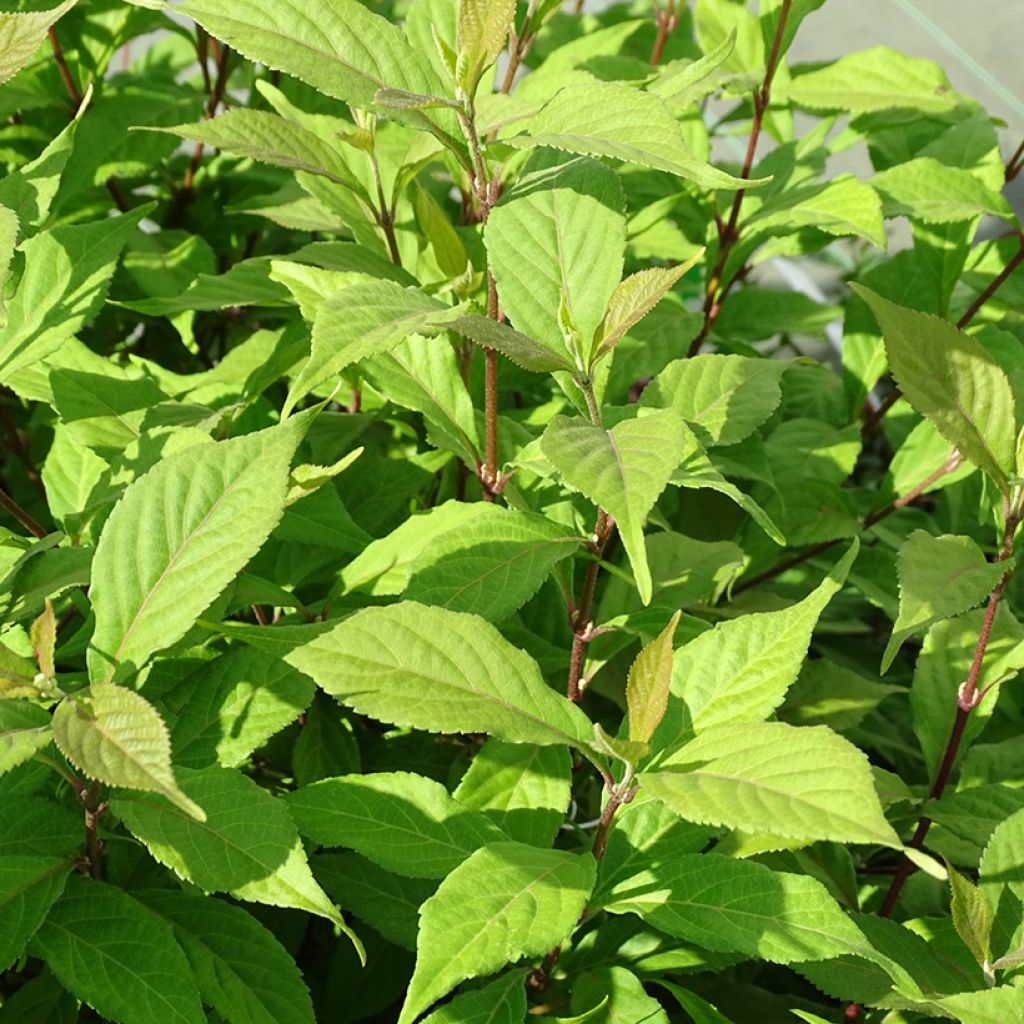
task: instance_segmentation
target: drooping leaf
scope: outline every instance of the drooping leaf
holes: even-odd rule
[[[792,838],[875,844],[902,850],[901,842],[883,815],[867,758],[860,750],[825,727],[795,727],[774,721],[711,727],[660,760],[657,771],[641,774],[639,783],[648,794],[662,801],[687,820],[749,831],[761,831]]]
[[[191,966],[204,1002],[215,1009],[229,1024],[314,1024],[313,1006],[307,988],[292,958],[271,932],[243,909],[218,900],[171,890],[150,890],[137,893],[137,898],[158,916],[169,923]]]
[[[120,795],[110,803],[113,810],[158,861],[207,892],[228,892],[240,899],[275,906],[297,908],[329,920],[348,932],[341,915],[312,877],[297,830],[283,803],[237,770],[217,767],[199,770],[179,769],[180,785],[207,813],[201,823],[158,797],[141,793]]]
[[[494,843],[480,849],[455,869],[421,908],[416,967],[399,1018],[399,1024],[410,1024],[458,983],[469,978],[487,975],[522,957],[540,955],[562,942],[573,929],[593,886],[595,863],[588,855],[577,856],[563,851],[541,850],[515,843]]]
[[[66,0],[52,9],[19,13],[0,12],[0,84],[8,81],[30,62],[45,39],[49,28],[74,6],[77,0]]]
[[[26,945],[63,891],[72,862],[55,858],[0,854],[0,920],[4,920],[4,928],[0,935],[0,967],[6,971],[24,951]]]
[[[101,534],[93,564],[91,595],[97,621],[89,654],[90,667],[95,678],[123,678],[140,669],[149,655],[179,640],[259,549],[283,514],[291,459],[310,422],[308,413],[271,429],[175,453],[128,487],[111,514]]]
[[[392,606],[361,609],[327,632],[288,653],[284,659],[313,678],[320,687],[360,713],[399,725],[437,732],[485,732],[511,742],[583,746],[589,743],[593,730],[584,712],[548,687],[533,659],[507,642],[493,626],[474,616],[406,601]]]
[[[807,655],[814,627],[827,604],[842,587],[860,547],[856,541],[825,579],[806,599],[780,611],[751,613],[723,622],[685,645],[676,653],[668,708],[664,722],[655,739],[655,750],[669,748],[685,737],[716,726],[763,721],[782,703],[789,688],[796,680]]]
[[[194,975],[182,949],[175,940],[170,926],[120,888],[97,881],[71,876],[64,891],[30,945],[70,992],[107,1018],[125,1024],[150,1024],[158,1019],[172,1024],[202,1024],[206,1021]]]
[[[1004,491],[1007,487],[1006,474],[1013,469],[1016,434],[1014,398],[1006,375],[976,339],[965,334],[948,321],[897,305],[863,287],[854,285],[855,292],[871,307],[882,329],[891,370],[900,389],[916,410],[933,422],[941,434],[969,460],[989,474]]]
[[[582,493],[614,518],[632,567],[642,601],[649,604],[652,594],[652,584],[643,539],[643,524],[685,453],[688,430],[674,410],[665,409],[640,417],[624,420],[607,430],[583,420],[559,416],[552,419],[542,438],[542,449],[567,484]]]
[[[65,756],[87,776],[111,786],[162,794],[182,813],[199,822],[205,819],[204,809],[183,792],[176,781],[171,762],[171,748],[167,729],[158,711],[143,697],[133,691],[108,683],[101,683],[76,692],[60,702],[53,716],[53,738]]]
[[[888,669],[903,643],[911,635],[943,619],[957,615],[983,602],[1008,569],[1004,563],[989,563],[980,549],[970,538],[950,535],[935,537],[922,530],[915,530],[901,546],[897,561],[900,595],[899,614],[882,658],[882,673]]]
[[[302,834],[323,846],[340,846],[352,848],[389,871],[418,878],[443,878],[479,847],[508,838],[489,818],[454,799],[440,783],[409,772],[383,772],[366,775],[352,775],[328,779],[303,787],[288,796],[287,805]]]
[[[767,179],[741,180],[698,159],[685,143],[679,124],[658,97],[621,83],[595,82],[563,87],[526,125],[526,134],[501,139],[506,144],[521,148],[547,146],[582,155],[613,158],[674,174],[705,189],[738,189],[764,184]]]

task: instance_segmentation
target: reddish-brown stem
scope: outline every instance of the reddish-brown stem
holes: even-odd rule
[[[1020,247],[1002,270],[976,298],[958,320],[956,325],[961,331],[967,326],[984,305],[998,290],[1024,260],[1024,233],[1019,233]],[[862,434],[867,435],[874,431],[888,412],[903,395],[897,386],[865,419],[862,428]]]
[[[735,191],[728,219],[719,230],[719,249],[713,269],[708,279],[703,308],[703,323],[700,331],[691,344],[688,353],[691,358],[697,354],[711,329],[727,292],[722,289],[722,277],[726,269],[728,258],[740,237],[739,216],[746,188]],[[739,177],[744,180],[750,179],[765,114],[769,106],[771,85],[779,60],[782,40],[793,0],[783,0],[762,84],[753,94],[753,119],[745,157]]]
[[[1018,147],[1006,163],[1005,168],[1005,181],[1009,182],[1015,179],[1024,166],[1024,140],[1022,140]]]
[[[677,26],[679,17],[675,0],[667,0],[664,10],[659,5],[656,9],[656,17],[657,33],[649,62],[651,66],[657,66],[661,61],[666,43]]]
[[[570,660],[570,668],[567,686],[567,697],[577,704],[584,694],[581,685],[586,647],[592,638],[591,629],[591,616],[602,554],[614,530],[614,523],[604,510],[598,509],[592,550],[593,558],[588,567],[580,597],[573,619],[574,632]]]
[[[58,71],[74,107],[74,113],[77,113],[83,97],[71,74],[58,39],[55,27],[51,26],[48,31],[48,38],[58,67]]]
[[[0,422],[7,436],[9,447],[23,467],[27,477],[34,487],[41,495],[45,496],[45,488],[40,474],[32,458],[28,444],[23,436],[1,405],[0,408]]]
[[[37,539],[44,539],[47,535],[47,531],[37,522],[8,494],[0,488],[0,507],[6,511]]]
[[[206,119],[211,119],[224,98],[226,92],[230,51],[228,47],[222,43],[218,45],[217,60],[217,69],[213,89],[209,96],[205,113]],[[191,196],[194,178],[200,167],[205,147],[204,143],[198,142],[184,176],[179,195],[187,198]]]
[[[968,673],[956,696],[956,713],[948,740],[929,792],[929,800],[937,800],[942,796],[953,770],[969,717],[984,695],[984,691],[979,692],[977,686],[998,607],[1010,572],[1006,571],[991,592]],[[878,910],[881,917],[889,917],[894,909],[904,886],[914,869],[912,862],[904,857]],[[1011,555],[1017,530],[1024,515],[1020,510],[1010,510],[1007,503],[1006,524],[1000,549],[996,559],[996,563],[1005,563]],[[921,851],[930,828],[931,819],[926,815],[921,815],[908,848]]]
[[[867,530],[920,497],[926,489],[959,466],[962,460],[958,451],[954,450],[941,466],[926,477],[905,494],[883,507],[867,515],[862,524],[862,529]],[[778,576],[784,572],[829,550],[834,546],[840,543],[842,539],[834,539],[817,544],[754,576],[739,582],[732,590],[733,595],[741,593]]]
[[[79,796],[84,808],[85,830],[85,844],[89,875],[96,879],[102,878],[102,860],[103,844],[98,832],[98,822],[103,813],[101,788],[98,782],[93,781]]]

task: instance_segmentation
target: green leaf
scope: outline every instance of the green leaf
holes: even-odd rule
[[[650,741],[661,723],[667,709],[674,657],[673,644],[675,632],[681,615],[677,610],[662,633],[640,651],[629,670],[626,689],[629,729],[628,736],[631,741],[644,743]]]
[[[842,587],[860,546],[855,542],[820,585],[802,601],[779,611],[749,613],[721,622],[680,649],[675,656],[668,710],[655,741],[656,751],[675,745],[679,740],[717,726],[763,721],[781,704],[804,664],[815,625],[829,602]]]
[[[422,1024],[519,1024],[526,1019],[527,1007],[526,999],[525,970],[515,970],[504,974],[496,980],[478,989],[462,993],[423,1019]]]
[[[903,215],[931,224],[953,223],[972,219],[986,213],[1008,220],[1013,218],[1013,212],[1003,197],[989,189],[971,172],[942,163],[931,157],[920,157],[880,171],[870,182],[886,199],[885,216],[890,217]]]
[[[616,1024],[620,1021],[631,1021],[644,1024],[669,1024],[669,1017],[659,1001],[647,993],[639,977],[625,967],[600,965],[573,976],[570,1010],[576,1015],[571,1019],[580,1022],[584,1020],[593,1024]]]
[[[886,672],[907,637],[943,619],[958,615],[976,606],[986,599],[1008,570],[1006,563],[987,561],[984,554],[974,541],[967,537],[948,535],[934,537],[922,530],[915,530],[901,545],[897,561],[900,597],[899,614],[883,656],[881,672]]]
[[[377,109],[376,92],[389,87],[420,95],[445,95],[445,89],[426,57],[411,46],[399,28],[354,0],[243,0],[190,0],[177,10],[199,22],[208,32],[249,58],[298,78],[323,93],[365,110]],[[392,116],[415,127],[432,127],[436,124],[418,111],[391,111]]]
[[[475,755],[454,793],[454,798],[465,807],[482,812],[508,836],[517,841],[540,847],[550,847],[562,824],[570,801],[571,759],[566,748],[528,744],[510,744],[494,738],[487,740]]]
[[[581,419],[556,416],[549,423],[541,440],[542,450],[568,485],[579,491],[614,518],[632,567],[642,602],[648,604],[652,595],[652,585],[643,538],[643,523],[685,454],[688,431],[674,411],[665,409],[642,417],[625,420],[607,430]]]
[[[952,1014],[962,1024],[1024,1024],[1024,989],[1015,985],[1003,985],[999,987],[981,991],[967,992],[943,998],[940,1003],[941,1007]]]
[[[410,772],[384,772],[327,779],[301,788],[287,797],[287,806],[303,835],[322,846],[347,846],[388,870],[417,878],[443,878],[479,847],[508,838],[489,818],[454,799],[440,783]]]
[[[59,704],[53,716],[53,738],[65,756],[87,776],[111,786],[163,794],[182,812],[200,822],[205,819],[204,810],[178,787],[171,764],[171,748],[167,729],[157,710],[141,695],[119,686],[103,683],[77,691]]]
[[[0,969],[7,970],[24,951],[26,945],[64,889],[67,876],[72,867],[72,862],[51,857],[16,855],[0,855],[0,918],[6,923],[0,937]]]
[[[472,612],[490,621],[500,622],[517,610],[535,594],[555,564],[573,553],[584,539],[539,514],[502,508],[491,504],[477,504],[470,520],[460,529],[447,531],[428,544],[413,561],[404,595],[409,599],[458,611]]]
[[[94,316],[102,304],[120,252],[141,218],[151,211],[152,205],[145,205],[119,217],[81,225],[63,225],[35,236],[21,245],[26,267],[8,307],[8,324],[0,332],[0,380],[6,381],[19,370],[45,358],[56,350]]]
[[[19,230],[19,220],[15,213],[4,206],[0,206],[0,329],[5,328],[8,324],[6,307],[4,299],[10,264],[13,257]]]
[[[903,846],[883,815],[867,758],[860,750],[825,727],[796,727],[777,722],[731,724],[710,728],[661,759],[656,772],[647,772],[638,777],[644,792],[664,802],[686,820],[754,832],[761,831],[789,838],[883,845],[898,850]]]
[[[435,326],[447,326],[451,331],[461,334],[485,348],[493,348],[522,368],[536,372],[552,372],[560,370],[574,371],[575,364],[566,351],[556,351],[526,335],[480,314],[467,314],[440,321]]]
[[[507,642],[495,628],[478,617],[407,601],[392,606],[361,609],[324,634],[293,650],[284,659],[313,678],[325,690],[359,713],[398,725],[434,732],[485,732],[510,742],[570,745],[585,748],[592,736],[592,725],[581,710],[546,685],[534,660]]]
[[[91,595],[96,621],[88,662],[95,678],[123,678],[139,670],[152,654],[178,641],[260,548],[283,514],[291,460],[310,422],[308,413],[273,428],[220,442],[186,449],[166,459],[128,487],[111,514],[100,537],[93,563]]]
[[[113,811],[159,862],[206,892],[227,892],[239,899],[275,906],[297,908],[324,918],[348,932],[339,912],[313,878],[297,830],[283,803],[235,769],[213,767],[201,770],[178,769],[183,790],[206,810],[205,821],[196,821],[178,807],[146,794],[124,794],[111,801]]]
[[[621,83],[594,81],[562,88],[526,124],[526,134],[501,139],[502,143],[519,148],[546,146],[586,156],[607,157],[670,173],[706,189],[740,189],[766,184],[767,178],[745,180],[734,177],[698,159],[686,144],[679,124],[658,97]]]
[[[457,58],[455,76],[455,83],[471,96],[475,93],[477,84],[483,72],[495,62],[502,51],[513,24],[516,11],[516,0],[459,0],[457,19]]]
[[[53,737],[49,715],[41,707],[21,701],[0,700],[0,777],[22,764],[48,745]]]
[[[957,933],[982,968],[991,973],[991,953],[990,940],[992,928],[992,915],[987,901],[981,890],[946,861],[951,891],[951,910],[952,920]]]
[[[695,1024],[732,1024],[732,1022],[722,1014],[712,1005],[694,993],[670,982],[660,979],[658,985],[667,990],[690,1016]]]
[[[594,344],[590,359],[591,364],[610,353],[621,338],[627,333],[661,301],[676,282],[702,258],[705,250],[701,249],[682,264],[668,268],[650,268],[631,275],[617,285],[610,297],[605,315],[594,339]]]
[[[548,152],[543,160],[532,159],[523,177],[492,211],[484,232],[490,268],[495,276],[502,307],[517,329],[560,355],[570,354],[572,365],[589,363],[592,341],[605,313],[608,302],[621,278],[626,238],[625,199],[617,174],[599,161],[583,157],[552,164]],[[558,312],[563,305],[573,334],[567,337]]]
[[[271,165],[304,171],[324,177],[355,192],[359,196],[365,198],[365,190],[349,168],[342,151],[299,123],[266,111],[237,108],[200,123],[147,130],[157,130]]]
[[[1014,400],[1008,378],[979,342],[938,317],[904,308],[859,285],[851,286],[872,309],[883,332],[891,372],[904,395],[917,411],[933,422],[943,437],[960,449],[963,456],[990,475],[1005,493],[1008,485],[1006,476],[1014,467],[1016,434]]]
[[[712,951],[740,953],[778,963],[799,963],[855,953],[877,962],[878,958],[854,923],[845,915],[823,885],[811,877],[773,871],[758,863],[718,856],[684,853],[636,876],[629,890],[604,908],[613,913],[636,913],[657,929]]]
[[[709,354],[674,361],[655,377],[644,391],[641,401],[643,407],[672,408],[684,419],[704,445],[731,445],[743,440],[771,415],[781,400],[780,380],[787,364],[778,360],[757,359],[734,355]]]
[[[314,1024],[313,1006],[303,978],[291,957],[271,932],[243,909],[224,902],[184,892],[151,890],[138,893],[137,898],[171,926],[191,965],[203,1000],[230,1024]]]
[[[916,110],[925,113],[939,113],[953,109],[959,101],[941,68],[933,62],[909,57],[884,45],[850,54],[822,68],[801,75],[790,82],[785,92],[794,103],[809,110],[857,114],[903,108]]]
[[[405,288],[395,282],[379,280],[354,284],[336,291],[319,305],[313,324],[310,358],[296,378],[289,393],[283,415],[294,409],[298,402],[320,384],[335,376],[348,366],[368,356],[387,351],[406,339],[410,334],[423,333],[442,326],[459,313],[417,288]],[[420,344],[430,344],[425,338]]]
[[[29,64],[46,38],[49,28],[74,6],[77,0],[67,0],[53,9],[20,13],[0,12],[0,83],[6,82]]]
[[[16,654],[4,645],[0,643],[0,700],[8,700],[17,698],[38,696],[39,690],[36,681],[38,669],[31,661]]]
[[[595,862],[587,855],[578,856],[562,851],[540,850],[517,843],[495,843],[478,850],[451,873],[421,908],[416,967],[399,1018],[399,1024],[410,1024],[462,980],[490,974],[521,957],[542,955],[568,937],[586,903],[594,882]]]
[[[198,988],[188,961],[175,940],[170,926],[125,892],[102,882],[71,876],[62,898],[56,903],[32,943],[32,952],[43,959],[64,986],[73,994],[106,1018],[126,1024],[151,1024],[157,1020],[169,1024],[205,1024]]]

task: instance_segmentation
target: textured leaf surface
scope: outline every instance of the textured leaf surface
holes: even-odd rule
[[[594,334],[604,316],[608,302],[621,277],[626,238],[625,199],[616,173],[597,160],[582,157],[527,173],[493,210],[484,231],[488,257],[498,288],[502,307],[518,330],[557,352],[577,354],[587,363]],[[573,339],[564,339],[559,315],[562,307],[576,334]]]
[[[443,323],[453,331],[459,333],[482,346],[495,349],[520,367],[536,372],[549,372],[574,369],[574,365],[567,352],[555,350],[512,328],[479,314],[467,314],[450,318],[446,316]]]
[[[138,898],[152,911],[170,924],[190,963],[204,1002],[215,1009],[229,1024],[313,1024],[314,1018],[312,1002],[301,975],[292,958],[272,933],[243,909],[224,902],[182,892],[167,890],[139,892]]]
[[[75,693],[59,704],[53,716],[53,736],[58,746],[68,759],[89,777],[114,787],[140,790],[163,794],[182,813],[199,821],[204,819],[204,810],[185,794],[176,783],[171,763],[171,748],[167,729],[159,713],[145,698],[131,690],[110,684],[98,684]]]
[[[957,615],[983,602],[1007,570],[1005,564],[988,562],[980,548],[971,538],[949,535],[934,537],[922,530],[915,530],[901,546],[897,562],[900,597],[899,613],[882,659],[882,672],[887,670],[905,640],[915,633],[943,619]]]
[[[0,380],[7,381],[17,371],[47,357],[75,334],[98,310],[102,304],[120,252],[141,218],[151,207],[141,207],[124,216],[81,225],[63,225],[35,236],[22,245],[26,268],[8,305],[8,324],[0,332]]]
[[[489,818],[454,799],[440,783],[410,772],[384,772],[365,775],[352,775],[322,780],[288,795],[287,805],[302,834],[322,846],[343,846],[355,850],[389,871],[418,878],[443,878],[474,851],[487,844],[507,838]]]
[[[517,841],[540,847],[550,847],[562,823],[569,804],[572,765],[568,750],[559,747],[509,743],[489,738],[476,754],[453,795],[462,806],[480,811],[501,828],[506,835]]]
[[[899,838],[884,818],[866,755],[826,727],[796,727],[774,722],[719,726],[702,732],[697,738],[676,749],[660,762],[658,771],[640,776],[641,785],[650,796],[661,800],[687,820],[755,832],[761,831],[792,838],[874,844],[901,849]]]
[[[455,81],[471,94],[483,70],[492,65],[502,51],[514,20],[516,9],[515,0],[461,0],[458,4],[457,29],[457,56]]]
[[[49,28],[74,6],[77,0],[67,0],[53,9],[20,13],[0,12],[0,83],[8,81],[30,62],[45,39]]]
[[[51,742],[52,733],[49,715],[42,708],[19,701],[0,700],[0,777],[31,758]]]
[[[199,992],[189,963],[173,935],[172,928],[124,891],[101,882],[74,877],[68,879],[66,890],[34,938],[31,951],[40,956],[69,991],[105,1017],[120,1024],[153,1024],[154,1020],[174,1024],[205,1024]]]
[[[522,969],[505,973],[498,979],[479,989],[462,993],[423,1019],[423,1024],[520,1024],[525,1018],[527,1010],[525,978]]]
[[[421,908],[416,968],[399,1018],[399,1024],[409,1024],[462,980],[494,973],[508,963],[525,956],[541,955],[562,942],[573,929],[593,886],[595,863],[588,855],[578,856],[561,851],[540,850],[517,843],[496,843],[480,849],[453,871]]]
[[[680,415],[705,445],[730,445],[744,439],[771,415],[781,400],[780,379],[787,364],[774,360],[754,359],[740,356],[710,354],[673,361],[655,378],[644,392],[641,405],[659,408],[671,408]]]
[[[916,410],[933,422],[941,434],[969,460],[986,472],[1005,490],[1007,473],[1013,469],[1016,434],[1014,400],[1007,377],[978,341],[941,318],[901,307],[860,286],[852,286],[874,312],[883,333],[891,371],[900,388]]]
[[[747,614],[732,620],[725,620],[681,648],[675,655],[668,712],[655,740],[655,750],[671,747],[683,738],[717,726],[764,720],[781,704],[790,686],[795,682],[806,657],[815,625],[833,596],[840,590],[859,549],[855,543],[818,588],[800,602],[779,611]]]
[[[179,769],[182,788],[206,810],[206,822],[197,822],[174,806],[143,794],[118,796],[110,806],[155,858],[181,877],[210,892],[228,892],[242,900],[301,909],[344,927],[341,916],[312,876],[296,828],[283,803],[236,770],[216,767],[196,771]]]
[[[96,619],[89,664],[95,678],[123,677],[140,668],[152,653],[178,641],[259,549],[283,514],[290,462],[308,424],[307,415],[258,433],[183,450],[164,460],[127,489],[102,530],[93,564],[91,596]]]
[[[1013,218],[1012,212],[1004,197],[990,190],[978,177],[968,171],[942,163],[932,157],[919,157],[882,171],[872,179],[872,184],[886,199],[886,216],[906,215],[926,223],[953,223],[972,219],[986,213],[1005,219]]]
[[[570,85],[560,90],[526,125],[527,134],[503,139],[506,144],[519,147],[546,146],[577,154],[612,158],[674,174],[707,189],[736,189],[764,184],[766,178],[744,181],[717,169],[697,158],[687,146],[678,123],[658,97],[619,83],[595,81],[585,85]]]
[[[627,680],[626,695],[628,714],[629,740],[635,742],[649,742],[664,717],[667,708],[674,661],[673,641],[681,613],[677,611],[663,631],[652,641],[643,647],[630,668]]]
[[[398,725],[438,732],[484,732],[512,742],[587,745],[593,732],[585,713],[546,685],[534,660],[507,642],[494,627],[474,616],[408,602],[386,607],[361,609],[328,632],[289,653],[285,660],[313,678],[327,692],[360,713]]]
[[[0,969],[7,970],[23,952],[26,945],[46,916],[50,908],[61,894],[72,865],[70,861],[56,858],[0,854],[0,918],[5,924],[0,936]]]
[[[567,484],[582,493],[614,518],[632,567],[642,601],[649,604],[652,594],[652,584],[643,537],[643,523],[686,452],[688,432],[680,418],[674,411],[666,409],[641,417],[625,420],[607,430],[581,419],[558,416],[551,420],[542,438],[542,449]]]

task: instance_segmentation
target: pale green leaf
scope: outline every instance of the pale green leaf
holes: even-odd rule
[[[946,865],[951,891],[951,916],[958,935],[983,969],[990,969],[991,954],[990,939],[992,928],[992,914],[985,897],[977,886],[954,868],[947,861]]]
[[[441,326],[459,313],[417,288],[405,288],[395,282],[380,280],[353,284],[337,291],[319,304],[313,324],[310,358],[294,381],[286,403],[285,414],[318,385],[335,376],[352,363],[396,346],[410,335],[429,331],[432,326]],[[431,343],[422,338],[421,344]]]
[[[53,9],[20,13],[0,12],[0,83],[4,83],[13,77],[29,63],[46,38],[49,28],[74,6],[77,0],[66,0]]]
[[[640,1024],[670,1024],[670,1020],[661,1003],[646,991],[643,982],[630,970],[621,966],[609,966],[601,964],[573,976],[570,1009],[573,1013],[572,1021],[591,1024],[618,1024],[624,1020]],[[551,1024],[552,1018],[546,1018],[543,1024]],[[564,1024],[565,1018],[557,1018]]]
[[[181,877],[208,892],[227,892],[241,900],[299,909],[330,921],[347,931],[340,914],[313,878],[297,830],[283,802],[234,769],[215,767],[199,770],[179,769],[180,785],[207,813],[201,823],[160,798],[141,793],[120,795],[111,802],[112,809],[156,859]]]
[[[899,613],[882,659],[882,673],[886,671],[907,638],[943,619],[958,615],[982,603],[1008,570],[1004,563],[988,562],[978,545],[968,537],[949,535],[935,537],[922,530],[916,530],[901,544],[897,559],[900,598]]]
[[[728,75],[727,71],[715,74],[730,57],[736,48],[737,34],[733,30],[701,58],[691,61],[673,61],[663,66],[658,78],[648,87],[648,91],[658,96],[674,112],[683,113],[687,108],[715,90]]]
[[[22,764],[48,745],[53,737],[49,714],[39,706],[22,701],[0,700],[0,777]]]
[[[422,1024],[519,1024],[526,1019],[527,1008],[524,970],[516,970],[504,974],[496,980],[478,989],[462,993],[423,1019]]]
[[[910,57],[886,46],[879,46],[849,54],[826,66],[794,78],[785,89],[788,98],[801,107],[816,111],[858,114],[901,108],[913,109],[926,113],[939,113],[953,109],[959,102],[942,69],[935,62]]]
[[[674,746],[679,740],[713,727],[765,720],[782,703],[789,688],[796,680],[807,655],[814,627],[826,606],[842,586],[860,547],[855,542],[822,583],[802,601],[780,611],[754,612],[720,622],[716,627],[691,641],[676,653],[668,712],[656,739],[656,750]]]
[[[761,831],[789,838],[881,845],[901,850],[902,844],[883,814],[867,758],[859,749],[825,727],[796,727],[777,722],[758,722],[711,727],[660,760],[657,771],[640,775],[642,790],[664,802],[686,820],[755,832]]]
[[[630,668],[627,679],[626,696],[628,713],[629,739],[636,742],[649,742],[664,718],[668,704],[670,683],[672,678],[674,657],[673,642],[681,612],[677,610],[664,630],[640,651]]]
[[[536,372],[552,372],[560,370],[574,371],[575,365],[566,350],[557,351],[510,327],[479,314],[467,314],[443,320],[437,326],[446,326],[454,332],[461,334],[485,348],[493,348],[521,367]]]
[[[169,890],[150,890],[138,893],[138,898],[152,911],[170,924],[192,967],[203,1001],[214,1009],[230,1024],[314,1024],[312,1000],[301,975],[291,956],[272,933],[242,908],[194,894]]]
[[[563,941],[574,927],[594,884],[595,863],[589,855],[578,856],[564,851],[542,850],[516,843],[495,843],[480,849],[454,870],[421,908],[416,967],[399,1018],[399,1024],[410,1024],[462,980],[487,975],[524,956],[540,956]]]
[[[95,314],[102,304],[120,251],[140,220],[153,207],[146,205],[119,217],[80,225],[63,225],[29,239],[21,248],[25,258],[25,268],[16,290],[8,305],[8,324],[0,332],[0,380],[7,381],[15,372],[48,356],[74,335]]]
[[[445,90],[426,55],[419,52],[405,39],[401,29],[355,0],[191,0],[177,9],[200,23],[208,32],[248,58],[298,78],[319,91],[363,110],[376,109],[376,91],[389,87],[416,94],[444,96]],[[393,116],[415,127],[433,127],[437,124],[415,110],[392,112]]]
[[[1004,890],[1008,890],[1020,900],[1024,900],[1024,810],[1020,809],[1005,815],[1005,810],[991,803],[992,810],[1000,814],[1002,819],[991,833],[984,848],[979,867],[980,885],[981,892],[986,896],[990,907],[999,907]]]
[[[139,670],[151,654],[177,641],[258,551],[283,514],[291,459],[309,424],[309,413],[273,428],[213,444],[190,448],[170,456],[128,487],[108,519],[99,540],[93,564],[91,596],[96,619],[89,659],[94,678],[124,677]]]
[[[613,913],[635,913],[661,931],[717,952],[735,952],[779,963],[798,963],[855,953],[877,962],[879,958],[855,924],[841,910],[826,888],[812,877],[773,871],[758,863],[718,856],[684,853],[638,875],[617,900],[604,908]]]
[[[0,643],[0,700],[8,700],[17,698],[38,696],[39,690],[36,681],[38,670],[32,661],[22,657],[9,649],[6,645]],[[30,566],[34,563],[30,562],[26,566]]]
[[[734,355],[708,354],[674,361],[655,377],[644,391],[640,405],[658,408],[672,408],[683,418],[705,445],[731,445],[745,438],[770,416],[781,400],[780,379],[787,364],[777,360],[757,359]]]
[[[350,775],[326,779],[301,788],[288,796],[287,805],[302,834],[322,846],[351,848],[389,871],[418,878],[443,878],[478,848],[508,838],[489,818],[454,799],[439,782],[408,772],[382,772],[365,775]]]
[[[53,737],[61,751],[75,766],[90,778],[114,787],[135,789],[162,794],[182,812],[198,821],[205,820],[204,809],[186,795],[177,784],[171,763],[171,748],[167,729],[159,713],[145,698],[131,690],[108,683],[102,683],[77,691],[59,704],[53,716]]]
[[[590,358],[591,364],[611,352],[620,339],[656,306],[672,287],[704,255],[702,249],[682,264],[668,268],[651,268],[637,272],[619,283],[611,295],[604,318],[594,339],[594,345]]]
[[[495,62],[502,51],[513,24],[516,11],[516,0],[459,0],[457,18],[457,57],[455,77],[455,83],[472,96],[482,73]]]
[[[547,152],[542,160],[532,159],[524,176],[491,212],[484,234],[490,266],[495,278],[502,307],[516,329],[556,352],[588,365],[593,339],[621,277],[626,238],[625,202],[620,181],[611,169],[597,160],[581,157],[553,164]],[[568,338],[559,322],[560,304],[572,326],[572,336]]]
[[[695,156],[685,142],[680,125],[658,97],[621,83],[595,81],[587,84],[571,85],[564,87],[525,125],[527,134],[502,139],[503,143],[520,148],[547,146],[576,154],[611,158],[670,173],[706,189],[735,189],[752,187],[766,183],[766,178],[745,180],[737,178],[706,163]]]
[[[1024,1024],[1024,987],[1016,985],[1004,985],[992,989],[963,993],[943,998],[940,1004],[943,1009],[951,1013],[960,1024]]]
[[[13,257],[19,230],[19,221],[16,214],[4,206],[0,206],[0,329],[7,327],[7,313],[4,299],[10,264]]]
[[[501,828],[506,835],[517,841],[540,847],[550,847],[563,822],[569,804],[572,767],[570,755],[566,748],[528,744],[512,744],[490,737],[476,753],[453,795],[461,805],[481,812]]]
[[[1008,486],[1006,476],[1014,466],[1016,433],[1014,398],[1006,375],[979,342],[938,317],[902,307],[859,285],[851,286],[872,309],[882,329],[891,370],[898,386],[916,410],[933,422],[941,434],[969,460],[990,475],[1005,493]]]
[[[65,988],[104,1017],[122,1024],[205,1024],[198,988],[186,956],[175,940],[170,926],[121,889],[103,882],[71,876],[62,899],[58,900],[32,942],[31,951],[43,959]]]
[[[484,732],[512,742],[587,746],[592,736],[592,724],[580,709],[547,686],[534,659],[509,644],[494,627],[475,616],[408,602],[384,607],[364,608],[285,656],[286,661],[310,676],[326,691],[359,713],[402,726],[437,732]]]
[[[650,603],[652,586],[643,538],[643,523],[686,452],[688,430],[674,410],[665,409],[636,418],[624,420],[608,430],[583,420],[557,416],[550,421],[541,440],[542,450],[568,485],[579,491],[614,518],[632,567],[642,602]]]
[[[886,169],[878,173],[870,182],[886,199],[885,216],[890,217],[903,215],[931,224],[940,224],[971,220],[986,213],[1008,220],[1014,216],[1005,198],[991,190],[971,172],[942,163],[932,157],[922,156]]]
[[[690,1016],[695,1024],[732,1024],[732,1022],[722,1014],[711,1004],[696,994],[677,985],[662,979],[658,981],[659,986],[667,990]]]
[[[26,945],[46,916],[52,905],[62,893],[73,862],[48,856],[5,855],[0,855],[0,918],[5,924],[0,936],[0,969],[7,970],[24,951]]]

